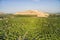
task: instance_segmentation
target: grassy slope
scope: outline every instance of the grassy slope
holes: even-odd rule
[[[54,17],[48,18],[44,18],[30,17],[21,17],[17,16],[19,17],[8,16],[7,18],[2,18],[4,19],[0,20],[0,36],[1,34],[0,39],[11,40],[60,40],[60,17]]]

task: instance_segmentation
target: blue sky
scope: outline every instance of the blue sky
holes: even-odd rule
[[[38,10],[46,12],[52,12],[50,13],[54,12],[52,13],[60,12],[60,0],[0,0],[0,12],[4,12],[11,13],[22,11],[27,10]]]

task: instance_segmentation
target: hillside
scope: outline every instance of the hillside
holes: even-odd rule
[[[48,17],[50,15],[48,13],[39,11],[37,10],[25,10],[27,11],[20,12],[16,12],[15,16],[16,15],[36,15],[38,17]]]

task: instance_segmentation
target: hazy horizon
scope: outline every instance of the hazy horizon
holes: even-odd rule
[[[60,10],[60,0],[0,0],[0,12],[13,13],[26,10],[37,10],[47,12],[51,13],[55,13],[58,12],[59,14]]]

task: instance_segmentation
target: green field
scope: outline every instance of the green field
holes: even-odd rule
[[[0,40],[60,40],[60,16],[51,16],[47,18],[31,17],[24,17],[11,15],[0,15]]]

